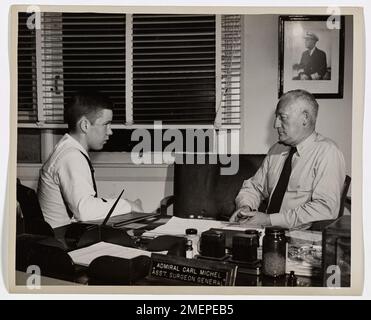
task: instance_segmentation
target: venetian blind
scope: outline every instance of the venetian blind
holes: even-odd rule
[[[220,111],[217,116],[216,122],[218,122],[225,126],[236,126],[240,125],[240,82],[241,74],[240,76],[241,64],[241,16],[237,15],[223,15],[221,19],[222,39],[221,38],[222,52],[222,65],[221,104]]]
[[[18,64],[18,122],[37,122],[37,92],[36,85],[37,87],[36,76],[36,53],[35,30],[36,29],[27,27],[27,21],[31,19],[30,14],[24,13],[19,13],[18,16],[19,23],[18,24],[18,46],[17,50]]]
[[[160,120],[164,123],[193,124],[213,123],[215,118],[215,70],[216,66],[215,51],[215,15],[211,15],[135,14],[133,18],[133,113],[134,123],[151,123],[155,120]]]
[[[46,122],[63,122],[63,113],[64,107],[69,101],[73,93],[81,89],[87,89],[92,91],[99,90],[109,96],[114,104],[114,117],[113,122],[123,123],[125,119],[125,14],[77,13],[43,13],[42,18],[42,51],[43,71],[42,75],[43,89],[43,108]]]
[[[239,15],[191,15],[137,14],[133,15],[93,13],[41,13],[41,30],[31,30],[26,27],[27,14],[19,13],[18,66],[18,81],[19,121],[42,122],[52,124],[64,123],[64,107],[74,92],[82,88],[103,91],[114,101],[114,122],[123,125],[127,122],[135,124],[152,124],[156,119],[171,124],[215,125],[219,127],[238,127],[240,123],[240,72],[241,50],[241,20]]]

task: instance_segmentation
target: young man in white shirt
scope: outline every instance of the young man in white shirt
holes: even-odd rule
[[[84,221],[101,219],[106,216],[116,199],[106,199],[98,197],[93,168],[90,161],[88,150],[101,150],[112,134],[111,125],[113,115],[111,101],[99,94],[79,93],[73,97],[72,102],[65,108],[65,117],[68,124],[69,133],[65,134],[55,147],[52,153],[41,169],[38,190],[38,197],[45,220],[54,228],[76,221]],[[115,209],[112,215],[127,213],[133,211],[142,212],[140,200],[132,201],[121,199]]]

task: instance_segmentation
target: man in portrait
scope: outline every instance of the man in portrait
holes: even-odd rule
[[[303,52],[301,58],[300,63],[293,66],[294,70],[298,70],[298,76],[294,77],[293,80],[329,80],[329,77],[327,73],[327,61],[325,52],[317,48],[316,44],[319,40],[318,36],[314,33],[310,32],[306,32],[304,37],[305,41],[305,46],[307,50]]]

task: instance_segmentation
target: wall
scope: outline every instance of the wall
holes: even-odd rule
[[[274,112],[278,99],[278,15],[258,15],[245,17],[244,22],[244,41],[242,54],[244,58],[242,71],[243,79],[243,103],[242,108],[243,126],[240,138],[242,153],[259,154],[266,153],[268,149],[277,139],[276,132],[273,128]],[[351,171],[352,103],[352,77],[353,47],[352,35],[353,29],[351,17],[346,17],[345,24],[344,94],[342,99],[318,99],[320,107],[317,123],[317,131],[335,141],[344,154],[348,175]]]

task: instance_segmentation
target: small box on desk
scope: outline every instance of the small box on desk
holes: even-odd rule
[[[326,227],[323,232],[323,285],[326,286],[332,285],[339,286],[334,283],[327,283],[330,279],[330,278],[335,281],[336,277],[334,273],[340,271],[338,278],[340,281],[340,287],[349,287],[351,282],[351,215],[344,215]]]

